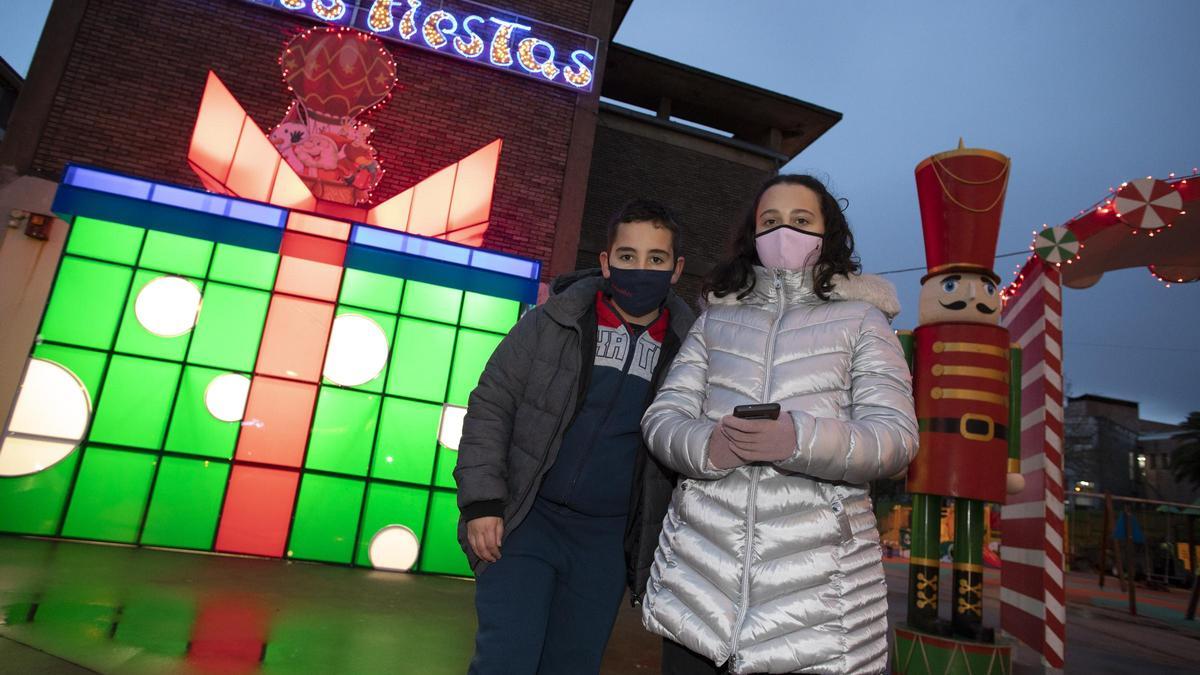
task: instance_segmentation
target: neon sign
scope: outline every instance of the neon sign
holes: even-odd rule
[[[250,3],[304,16],[333,25],[355,28],[391,41],[504,70],[576,91],[591,92],[594,79],[595,57],[600,41],[595,37],[553,25],[532,20],[469,0],[246,0]]]

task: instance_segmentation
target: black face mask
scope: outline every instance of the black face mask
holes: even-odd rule
[[[670,289],[673,270],[665,270],[625,269],[609,266],[610,276],[606,281],[606,290],[616,304],[629,315],[639,317],[650,313],[662,305]]]

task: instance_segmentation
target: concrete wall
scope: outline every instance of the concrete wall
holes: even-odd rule
[[[6,421],[41,319],[46,300],[61,256],[69,225],[55,218],[47,241],[26,237],[23,230],[4,227],[0,232],[0,413]],[[10,174],[0,177],[0,212],[6,219],[12,209],[49,214],[57,183],[29,176],[16,178]]]

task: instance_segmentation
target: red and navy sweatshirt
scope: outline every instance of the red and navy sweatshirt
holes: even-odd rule
[[[635,467],[642,444],[641,420],[651,400],[652,388],[669,328],[670,317],[665,307],[648,327],[630,325],[622,319],[604,293],[596,296],[595,314],[597,324],[595,356],[580,407],[564,434],[556,460],[546,474],[539,491],[539,497],[589,516],[623,516],[628,514]]]

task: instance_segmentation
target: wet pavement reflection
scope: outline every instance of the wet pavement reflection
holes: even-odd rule
[[[108,673],[377,672],[464,673],[470,659],[474,629],[473,583],[462,579],[379,572],[328,565],[221,556],[0,536],[0,636],[97,671]]]

